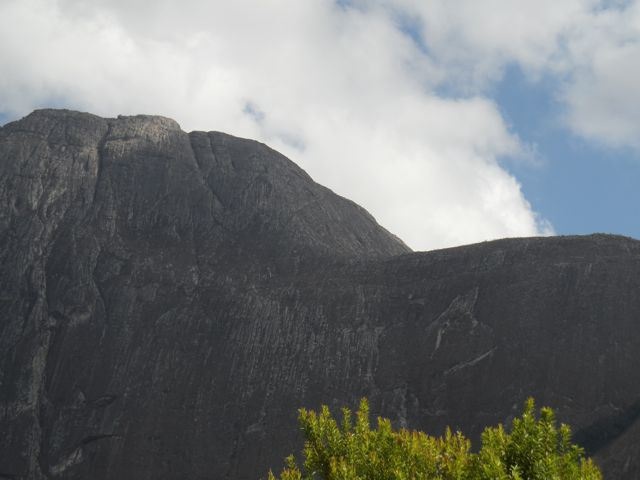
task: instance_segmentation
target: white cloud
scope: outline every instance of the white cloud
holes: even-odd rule
[[[515,62],[531,74],[538,74],[540,70],[548,68],[550,61],[557,55],[564,36],[575,25],[580,25],[588,15],[594,0],[546,0],[524,1],[500,0],[380,0],[393,9],[398,9],[416,18],[423,39],[438,62],[444,66],[449,75],[448,81],[455,81],[461,90],[482,89],[492,82],[499,79],[506,64]]]
[[[413,17],[437,67],[446,74],[443,81],[456,87],[459,92],[482,92],[500,79],[506,66],[510,64],[517,64],[533,82],[544,75],[556,77],[557,89],[555,93],[559,104],[564,110],[564,122],[569,129],[587,139],[614,146],[640,148],[640,58],[640,3],[636,0],[538,0],[534,1],[486,0],[479,2],[475,0],[378,0],[381,4]]]
[[[606,144],[618,147],[640,148],[640,54],[640,3],[631,2],[618,9],[597,12],[590,20],[587,28],[575,32],[568,45],[568,54],[575,66],[570,78],[562,92],[562,97],[568,107],[567,112],[567,124],[577,133],[588,139],[596,139]]]
[[[443,50],[451,32],[430,39],[443,55],[427,54],[400,30],[386,7],[343,8],[324,0],[207,1],[156,1],[151,9],[147,1],[3,0],[0,7],[0,110],[17,117],[56,98],[65,106],[110,116],[122,113],[158,113],[176,118],[185,129],[214,129],[262,140],[287,154],[321,183],[365,206],[386,227],[419,250],[508,236],[550,233],[550,226],[539,220],[521,192],[518,182],[499,165],[498,158],[527,154],[517,137],[509,132],[496,106],[478,91],[462,99],[445,99],[434,92],[465,65],[464,41],[452,46],[448,53]],[[531,40],[512,45],[469,76],[475,78],[492,78],[492,70],[516,53],[529,56],[534,67],[554,49],[535,28]],[[486,38],[490,31],[469,32],[469,42],[485,38],[483,49],[490,57],[502,40]],[[510,35],[517,39],[517,27]]]

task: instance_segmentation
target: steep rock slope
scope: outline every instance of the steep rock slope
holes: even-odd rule
[[[78,112],[43,110],[0,128],[0,432],[0,478],[83,478],[106,479],[259,478],[297,443],[295,413],[298,406],[341,405],[369,395],[375,410],[401,424],[439,434],[447,423],[477,436],[484,425],[509,420],[529,394],[559,410],[561,419],[575,425],[578,437],[614,479],[639,477],[640,315],[640,241],[610,236],[506,240],[426,253],[413,253],[361,208],[318,185],[290,161],[262,144],[213,132],[184,133],[172,119],[144,116],[105,119]]]

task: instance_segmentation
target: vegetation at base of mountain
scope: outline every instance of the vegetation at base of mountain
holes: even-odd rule
[[[293,454],[286,459],[286,466],[278,477],[269,471],[268,480],[411,480],[415,479],[434,480],[601,480],[602,476],[597,466],[584,455],[583,449],[571,442],[571,429],[565,423],[558,426],[552,408],[544,407],[537,411],[533,399],[527,399],[521,416],[513,420],[508,430],[502,425],[486,428],[482,434],[480,450],[473,454],[470,441],[460,432],[453,433],[448,427],[442,437],[434,437],[419,431],[394,430],[389,419],[378,417],[376,429],[370,426],[368,400],[362,399],[355,417],[348,408],[342,408],[342,422],[335,420],[327,406],[322,406],[319,412],[303,409],[299,410],[299,421],[305,440],[300,467]]]

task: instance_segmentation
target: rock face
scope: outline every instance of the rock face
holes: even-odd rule
[[[43,110],[0,128],[0,479],[255,479],[280,466],[284,455],[297,449],[296,408],[353,404],[362,396],[369,396],[373,410],[403,425],[439,434],[447,424],[476,437],[485,425],[510,420],[528,395],[557,409],[561,420],[573,425],[576,437],[599,462],[608,478],[640,478],[640,241],[613,236],[513,239],[424,253],[413,253],[358,206],[319,185],[287,159],[262,144],[214,132],[184,132],[170,119],[146,116],[105,119],[78,112]]]

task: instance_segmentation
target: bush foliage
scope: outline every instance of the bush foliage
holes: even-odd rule
[[[542,408],[537,414],[533,398],[527,401],[521,416],[513,421],[509,431],[501,425],[486,428],[482,435],[482,445],[477,453],[472,453],[471,442],[461,433],[447,429],[442,437],[433,437],[421,432],[402,429],[395,431],[388,419],[378,418],[376,429],[370,427],[368,402],[363,398],[354,417],[348,408],[343,409],[340,423],[333,417],[327,407],[323,406],[319,412],[303,409],[299,410],[299,421],[305,440],[300,467],[292,454],[286,460],[286,466],[279,476],[269,473],[269,480],[479,480],[601,480],[601,473],[592,461],[586,458],[582,449],[571,443],[571,429],[562,423],[558,428],[554,413],[550,408]]]

